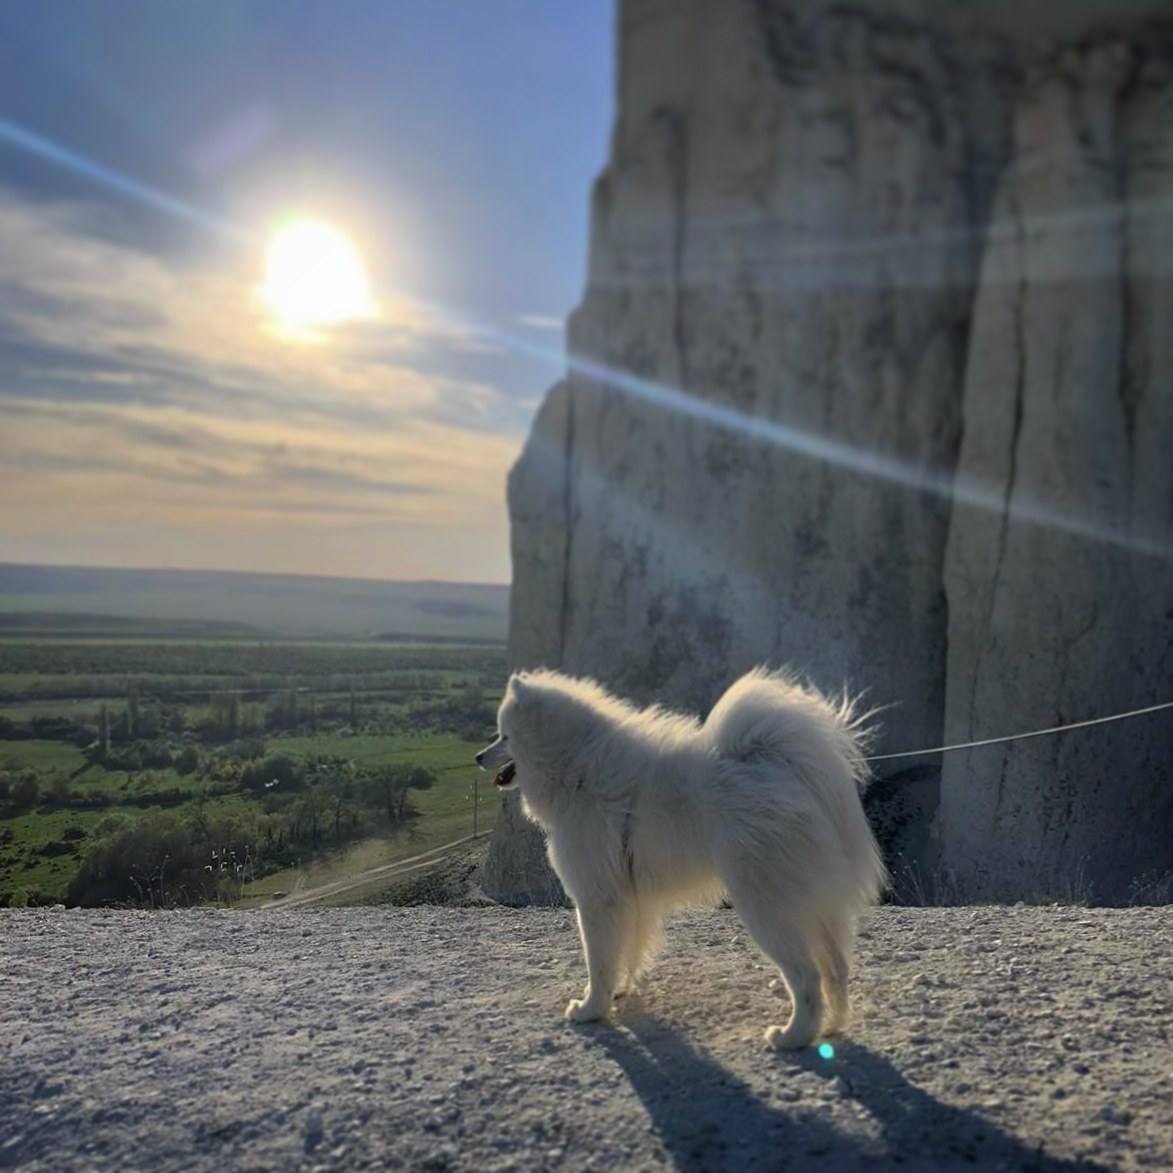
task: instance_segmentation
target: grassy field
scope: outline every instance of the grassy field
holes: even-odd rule
[[[410,790],[409,805],[418,813],[396,827],[373,825],[364,833],[353,797],[348,841],[316,842],[313,850],[294,850],[297,861],[245,887],[259,899],[275,890],[400,859],[473,832],[474,755],[489,732],[506,671],[502,647],[200,641],[6,641],[0,643],[0,901],[27,892],[40,902],[63,899],[87,851],[117,822],[166,810],[190,820],[194,812],[273,811],[274,796],[243,783],[249,761],[276,755],[310,776],[323,760],[361,779],[385,767],[419,768],[433,776],[429,788]],[[480,832],[492,828],[500,798],[481,774],[477,821]],[[227,697],[239,708],[241,728],[229,731],[213,727]],[[97,755],[103,711],[114,734],[122,729],[122,744]],[[125,761],[128,753],[163,755],[154,766]],[[34,799],[17,797],[30,777],[37,781]],[[181,770],[181,750],[200,764]],[[132,704],[140,732],[130,735]]]
[[[81,750],[73,746],[54,741],[30,740],[0,742],[0,767],[18,767],[29,766],[65,772],[70,775],[84,770],[87,764]]]

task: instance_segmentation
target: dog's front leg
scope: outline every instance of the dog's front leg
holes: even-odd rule
[[[590,1022],[609,1017],[619,968],[624,929],[622,907],[617,902],[578,907],[577,915],[588,971],[588,985],[583,998],[569,1001],[564,1017],[573,1022]]]

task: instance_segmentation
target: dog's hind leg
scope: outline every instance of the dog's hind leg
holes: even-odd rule
[[[660,914],[645,905],[637,905],[633,913],[627,918],[621,962],[621,981],[616,996],[625,996],[633,991],[650,964],[652,954],[659,940],[660,926]]]
[[[818,1037],[823,1010],[823,998],[819,968],[813,956],[807,932],[794,918],[787,915],[782,897],[775,891],[730,883],[730,895],[734,906],[752,937],[765,954],[778,965],[793,1002],[793,1012],[786,1026],[770,1026],[765,1033],[765,1042],[775,1049],[795,1049],[809,1045]]]
[[[851,946],[851,927],[846,921],[824,921],[821,926],[817,961],[822,980],[823,992],[826,1006],[823,1033],[827,1035],[839,1034],[846,1027],[849,1017],[849,1005],[848,982],[850,965],[849,958]]]
[[[576,911],[588,970],[588,984],[583,998],[569,1001],[564,1017],[573,1022],[584,1023],[609,1017],[622,959],[624,944],[628,930],[629,914],[621,903],[615,901],[581,907]]]

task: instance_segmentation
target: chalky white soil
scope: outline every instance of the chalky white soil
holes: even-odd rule
[[[300,913],[9,911],[0,913],[0,1169],[644,1169],[1062,1169],[1173,1168],[1173,909],[1014,908],[876,910],[864,922],[854,986],[856,1024],[831,1057],[772,1054],[760,1045],[764,1026],[785,1019],[786,1001],[767,991],[770,972],[730,910],[693,914],[674,920],[660,962],[643,990],[621,1010],[614,1028],[564,1026],[560,1011],[584,980],[571,914],[552,910],[352,908]]]

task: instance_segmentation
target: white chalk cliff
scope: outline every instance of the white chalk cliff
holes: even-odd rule
[[[1173,5],[1079,2],[1047,17],[1008,3],[623,0],[618,11],[618,112],[609,162],[594,191],[588,289],[570,324],[568,377],[550,392],[509,483],[514,566],[510,662],[595,675],[625,695],[704,711],[731,679],[760,661],[793,664],[830,690],[846,684],[886,710],[880,753],[1049,725],[1169,699],[1173,681]],[[1076,877],[1101,899],[1124,899],[1135,876],[1173,868],[1173,721],[1166,716],[1054,739],[881,765],[869,805],[902,883],[946,876],[967,897],[1027,898],[1057,894]],[[510,806],[496,833],[483,879],[489,894],[520,901],[549,891],[539,841]]]

